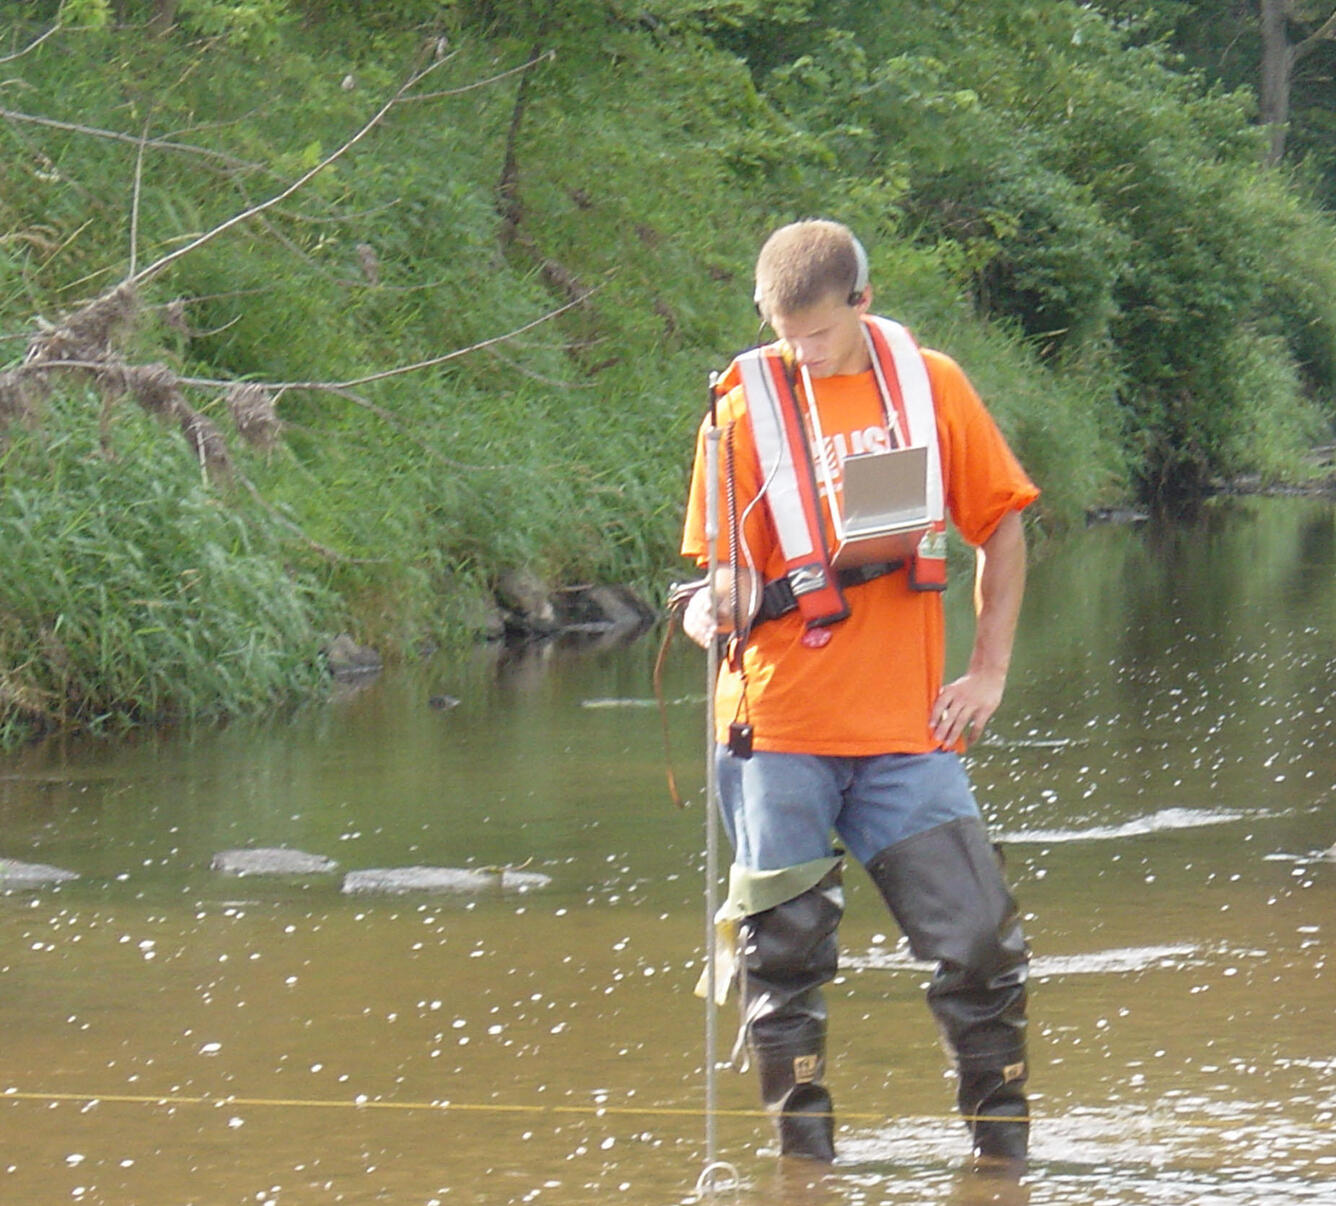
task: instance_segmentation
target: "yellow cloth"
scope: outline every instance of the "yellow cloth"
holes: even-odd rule
[[[840,862],[839,856],[831,856],[780,869],[759,871],[745,868],[735,864],[731,867],[728,896],[715,915],[714,965],[715,969],[715,1004],[722,1005],[736,976],[738,924],[742,919],[793,899],[817,884]],[[695,995],[704,999],[709,992],[709,970],[708,962],[695,987]]]

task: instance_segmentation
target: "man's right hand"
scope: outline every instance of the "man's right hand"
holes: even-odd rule
[[[682,621],[683,629],[687,636],[703,648],[707,648],[715,636],[717,629],[715,617],[710,606],[710,591],[702,585],[689,601],[683,613]]]
[[[733,631],[732,571],[722,567],[715,574],[717,608],[712,612],[710,604],[710,591],[703,584],[687,603],[682,619],[683,629],[692,640],[703,648],[707,647],[719,631]],[[740,568],[737,572],[738,604],[742,622],[749,622],[759,608],[761,600],[760,577],[752,571]]]

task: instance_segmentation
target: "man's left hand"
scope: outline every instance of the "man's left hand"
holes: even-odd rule
[[[1005,683],[1005,676],[976,672],[967,674],[943,686],[931,711],[932,732],[935,739],[948,749],[963,739],[966,748],[977,740],[1001,702]]]

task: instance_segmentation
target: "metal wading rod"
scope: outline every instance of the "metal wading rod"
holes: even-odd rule
[[[718,908],[718,843],[716,817],[718,790],[715,750],[715,689],[718,670],[718,641],[712,638],[707,644],[706,703],[705,918],[706,991],[705,996],[705,1125],[706,1173],[702,1173],[702,1182],[716,1163],[716,1067],[717,1063],[716,948],[718,942],[715,918]],[[707,585],[711,617],[717,621],[718,609],[717,587],[719,519],[718,513],[719,491],[718,475],[720,434],[717,412],[717,373],[709,375],[709,428],[706,434],[706,486],[705,535],[708,551]]]
[[[705,1134],[706,1162],[696,1182],[697,1197],[711,1196],[723,1190],[736,1190],[741,1180],[734,1166],[717,1159],[716,1121],[718,1112],[716,1091],[717,1055],[717,958],[718,932],[714,921],[718,910],[719,851],[718,842],[718,787],[715,755],[715,683],[719,667],[719,643],[713,637],[707,644],[706,716],[705,899],[705,988]],[[717,620],[720,599],[717,587],[719,520],[719,486],[718,479],[720,431],[717,417],[718,374],[709,374],[709,426],[706,436],[706,501],[705,532],[708,549],[707,590],[711,616]]]

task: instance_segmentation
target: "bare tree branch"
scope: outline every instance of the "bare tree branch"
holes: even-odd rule
[[[511,357],[505,355],[494,347],[487,349],[488,354],[512,370],[540,383],[556,389],[569,390],[578,389],[582,390],[595,388],[596,384],[592,382],[569,383],[554,379],[528,368]]]
[[[20,112],[0,107],[0,118],[14,122],[30,124],[122,142],[138,147],[142,143],[153,148],[195,155],[216,160],[228,167],[253,171],[264,170],[264,165],[248,162],[208,148],[166,140],[153,139],[145,140],[137,136]]]
[[[1336,38],[1336,11],[1334,11],[1317,29],[1291,48],[1291,54],[1292,62],[1296,63],[1313,51],[1320,43]]]
[[[297,390],[331,393],[348,398],[404,431],[399,421],[392,413],[352,392],[356,387],[436,366],[507,341],[557,317],[582,303],[581,299],[566,304],[512,330],[438,356],[342,382],[301,381],[297,382],[246,382],[252,386],[278,395]],[[0,380],[20,380],[26,376],[42,379],[51,371],[70,370],[99,374],[124,370],[126,366],[105,357],[39,357],[30,355],[28,360],[5,371]],[[210,389],[228,389],[237,383],[227,380],[198,377],[180,377],[162,369],[157,371],[164,389],[186,387]],[[490,468],[453,462],[441,457],[459,469]],[[123,287],[134,287],[128,280]]]
[[[461,462],[446,456],[415,433],[392,412],[347,389],[331,387],[325,390],[345,399],[371,412],[417,446],[430,457],[451,468],[472,472],[496,471],[505,467],[498,465],[478,465]],[[284,391],[280,390],[274,399],[277,403]]]
[[[404,103],[423,101],[462,94],[500,81],[530,69],[539,64],[554,59],[556,55],[555,50],[549,50],[530,58],[524,63],[489,77],[456,88],[423,93],[404,98]]]
[[[264,388],[276,391],[306,390],[332,392],[345,391],[379,381],[443,364],[466,355],[506,341],[526,332],[582,304],[588,298],[586,293],[585,297],[572,301],[508,332],[438,356],[340,382],[301,381],[297,382],[261,383]],[[203,378],[181,378],[183,384],[199,386],[220,387],[229,383]]]
[[[147,137],[147,122],[136,154],[131,213],[129,271],[129,276],[134,277],[137,260],[138,234],[142,180],[142,175],[145,141]]]
[[[354,135],[333,152],[274,196],[237,214],[178,249],[159,259],[128,279],[136,284],[151,279],[171,264],[237,225],[273,207],[298,191],[307,183],[349,151],[383,120],[393,107],[401,101],[405,93],[441,64],[439,60],[414,73]]]
[[[29,53],[64,27],[58,21],[53,27],[42,34],[21,50],[0,58],[0,65],[13,61]]]

